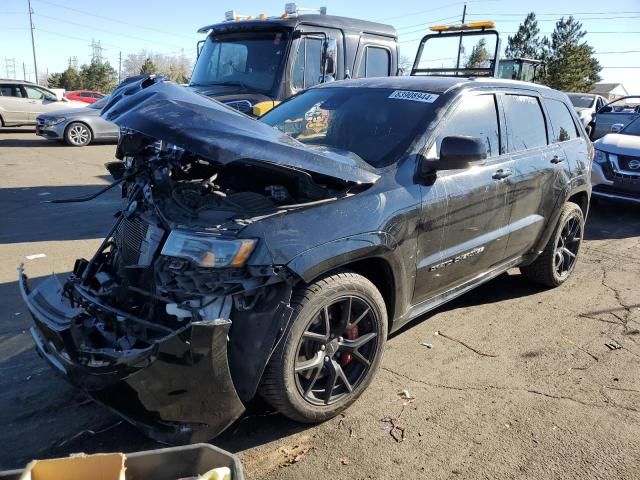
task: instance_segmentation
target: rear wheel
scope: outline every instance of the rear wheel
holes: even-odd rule
[[[520,268],[523,275],[534,282],[551,287],[559,286],[567,280],[575,266],[584,234],[584,214],[577,204],[569,202],[564,207],[555,230],[541,255],[530,265]]]
[[[320,422],[333,417],[353,403],[369,384],[380,363],[387,334],[387,316],[383,298],[374,285],[366,278],[351,272],[341,272],[322,278],[299,291],[292,300],[294,311],[292,327],[274,353],[265,372],[261,387],[261,395],[275,408],[288,417],[300,422]]]
[[[72,122],[67,128],[65,132],[65,139],[66,143],[72,146],[83,146],[87,145],[91,142],[92,138],[92,133],[88,126],[83,123],[79,122]]]

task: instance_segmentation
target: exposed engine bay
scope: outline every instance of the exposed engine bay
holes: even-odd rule
[[[82,307],[92,315],[79,315],[77,324],[84,332],[85,344],[91,343],[91,351],[121,351],[147,347],[155,341],[184,327],[190,321],[208,320],[219,313],[220,301],[232,297],[236,309],[251,309],[260,298],[263,286],[287,280],[279,267],[253,268],[242,265],[213,268],[200,265],[188,258],[164,254],[169,233],[175,230],[205,234],[210,238],[233,241],[243,226],[262,218],[348,195],[353,186],[333,179],[319,179],[300,169],[261,162],[239,161],[220,166],[182,149],[135,132],[123,132],[116,155],[122,160],[106,165],[113,176],[121,182],[123,205],[112,230],[92,260],[77,259],[72,276],[63,288],[72,305]],[[96,311],[95,302],[105,307]]]

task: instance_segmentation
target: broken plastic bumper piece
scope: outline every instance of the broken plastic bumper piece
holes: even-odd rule
[[[21,266],[19,270],[19,288],[35,323],[31,332],[37,351],[58,373],[155,439],[169,443],[189,443],[209,440],[224,430],[244,412],[244,406],[237,394],[230,374],[227,353],[227,341],[231,322],[228,316],[230,309],[230,298],[219,301],[219,311],[209,319],[189,322],[182,328],[171,332],[140,348],[89,348],[80,325],[90,314],[113,314],[109,307],[86,293],[81,303],[71,302],[63,292],[64,288],[55,276],[46,279],[32,290]]]

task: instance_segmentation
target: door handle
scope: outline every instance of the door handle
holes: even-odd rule
[[[513,173],[511,169],[499,169],[493,174],[492,178],[496,180],[501,180],[506,178],[512,175],[512,173]]]
[[[555,156],[549,161],[553,164],[558,164],[564,161],[566,159],[563,157],[561,157],[557,155],[553,155]]]

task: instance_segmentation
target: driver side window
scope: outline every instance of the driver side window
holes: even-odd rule
[[[431,159],[439,158],[440,146],[442,139],[448,136],[467,136],[481,139],[486,144],[488,158],[500,155],[500,134],[495,94],[483,94],[481,95],[474,95],[463,99],[461,103],[449,118],[445,127],[438,135],[435,145],[431,149],[427,157]]]
[[[322,39],[310,37],[302,37],[299,42],[298,48],[292,69],[292,85],[295,90],[302,90],[320,83],[322,72],[321,66],[322,58]]]
[[[26,94],[27,94],[27,98],[32,99],[41,99],[54,101],[58,99],[54,95],[47,91],[43,89],[37,87],[31,86],[25,86]]]

